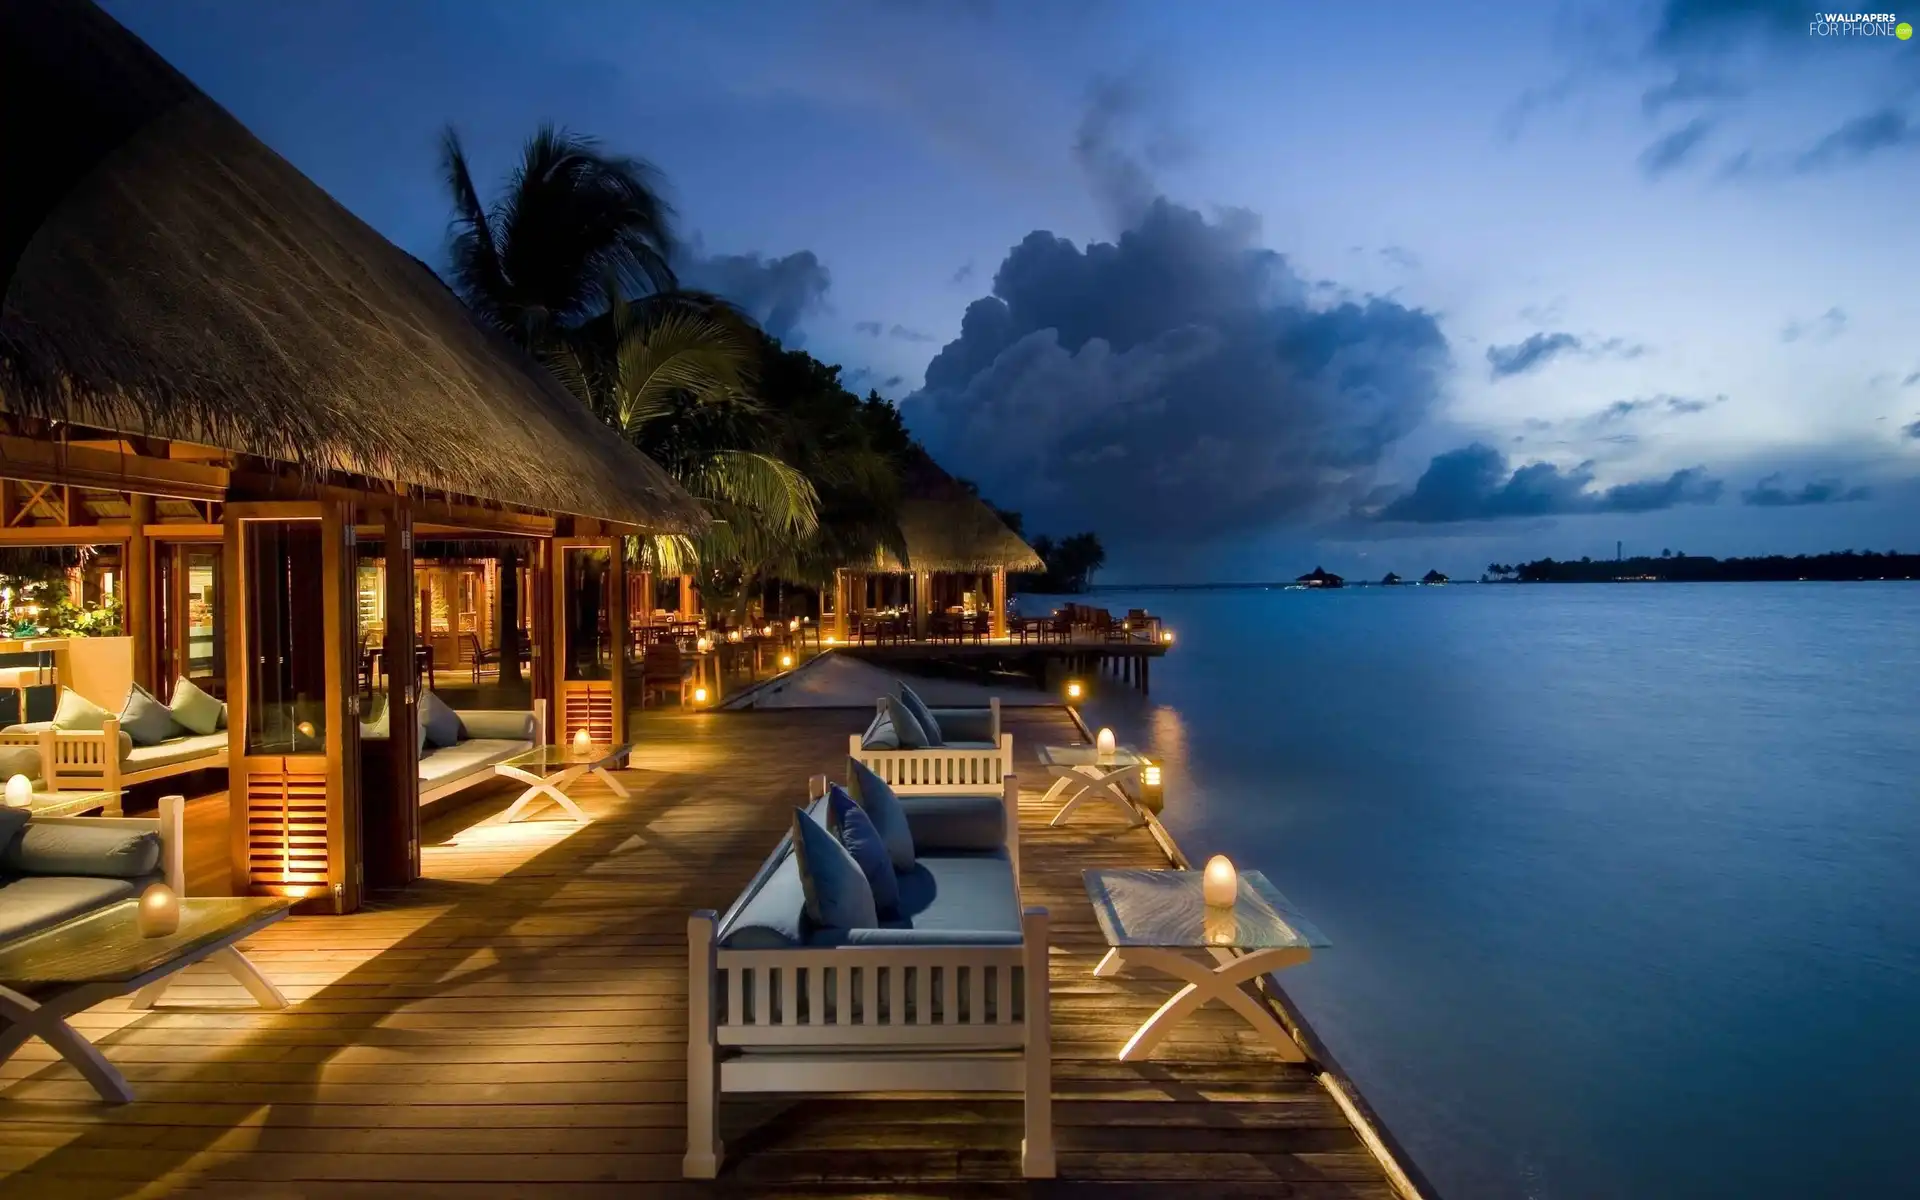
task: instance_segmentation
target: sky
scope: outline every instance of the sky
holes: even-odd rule
[[[1119,0],[621,3],[113,0],[106,7],[267,142],[382,233],[433,265],[444,265],[448,208],[436,164],[443,129],[459,130],[482,180],[503,180],[517,147],[543,121],[566,126],[658,166],[677,214],[683,279],[728,295],[784,340],[841,365],[849,387],[882,392],[941,461],[1039,534],[1096,530],[1109,552],[1101,582],[1266,581],[1308,571],[1479,574],[1489,563],[1672,550],[1715,555],[1920,546],[1920,41],[1821,22],[1801,5],[1714,0],[1624,5],[1129,3]]]

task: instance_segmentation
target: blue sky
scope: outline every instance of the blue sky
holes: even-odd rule
[[[1723,0],[1604,6],[1032,3],[332,3],[306,6],[121,0],[108,8],[297,165],[394,241],[439,264],[447,213],[434,166],[439,129],[456,125],[486,178],[498,178],[533,125],[551,119],[654,161],[669,179],[693,278],[734,292],[787,336],[890,396],[941,458],[1045,532],[1094,527],[1111,548],[1109,580],[1274,578],[1308,569],[1477,572],[1487,561],[1673,548],[1718,554],[1920,546],[1920,228],[1920,39],[1813,35],[1804,8]]]

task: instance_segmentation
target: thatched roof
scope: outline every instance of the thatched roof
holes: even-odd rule
[[[922,570],[948,572],[986,572],[1000,567],[1012,572],[1039,572],[1045,565],[1036,553],[998,517],[992,508],[923,453],[915,454],[904,469],[898,522],[908,555],[905,564],[886,550],[878,554],[874,569],[884,571]]]
[[[549,374],[505,340],[481,328],[431,270],[387,241],[255,137],[138,39],[85,0],[5,0],[0,12],[0,410],[117,431],[196,442],[323,471],[337,471],[663,531],[703,528],[702,511],[659,467],[600,424]]]

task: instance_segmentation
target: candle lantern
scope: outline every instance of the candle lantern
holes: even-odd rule
[[[14,774],[7,781],[5,787],[5,802],[8,808],[31,808],[33,795],[31,780],[24,774]]]
[[[573,739],[573,748],[577,754],[584,754],[588,752],[591,745],[591,739],[587,729],[583,727],[576,730]]]
[[[1203,876],[1203,897],[1207,905],[1213,907],[1231,907],[1235,902],[1238,892],[1238,880],[1236,870],[1225,855],[1215,855],[1206,864]]]
[[[1102,765],[1109,765],[1114,761],[1116,754],[1116,742],[1114,732],[1109,728],[1101,728],[1098,732],[1096,738],[1096,761]]]
[[[136,926],[142,936],[151,938],[169,936],[177,931],[180,919],[179,898],[171,888],[163,883],[153,883],[140,894],[136,911]]]

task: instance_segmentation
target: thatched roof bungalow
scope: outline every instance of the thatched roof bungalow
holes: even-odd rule
[[[922,451],[916,451],[904,467],[898,521],[905,557],[883,548],[869,561],[839,572],[835,592],[835,630],[844,637],[867,602],[869,576],[908,576],[911,584],[910,605],[916,635],[926,636],[934,614],[969,605],[987,611],[993,637],[1005,635],[1006,575],[1045,570],[1043,561],[974,490],[953,477]]]
[[[385,239],[265,145],[136,37],[87,0],[6,0],[0,17],[0,546],[94,546],[116,555],[133,680],[165,699],[182,679],[214,689],[230,706],[225,745],[235,890],[276,892],[350,911],[364,885],[405,882],[418,872],[420,765],[415,739],[362,730],[362,693],[384,680],[388,729],[406,730],[417,716],[415,540],[511,539],[507,577],[525,573],[533,712],[553,716],[546,737],[623,741],[627,625],[622,537],[631,532],[698,532],[704,511],[654,463],[601,424],[538,364],[476,321],[429,268]],[[368,576],[385,599],[377,626],[366,619]],[[121,695],[87,697],[112,708]]]

